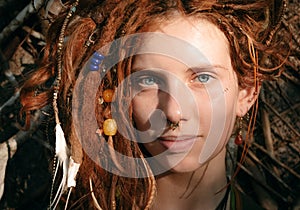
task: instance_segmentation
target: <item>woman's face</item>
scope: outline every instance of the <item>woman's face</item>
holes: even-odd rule
[[[132,101],[133,109],[133,118],[138,132],[138,141],[143,143],[146,150],[150,153],[153,160],[166,170],[181,172],[193,171],[219,154],[225,146],[231,134],[236,116],[240,111],[240,92],[236,75],[231,65],[228,42],[224,34],[214,25],[208,21],[196,19],[177,17],[174,21],[164,24],[156,32],[162,33],[157,36],[152,34],[146,38],[144,43],[135,57],[132,69],[131,83],[134,96]],[[178,123],[178,127],[170,127],[168,121]]]

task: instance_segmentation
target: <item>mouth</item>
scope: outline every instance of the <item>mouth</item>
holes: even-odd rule
[[[164,136],[159,138],[158,139],[159,143],[166,149],[171,152],[175,153],[184,152],[188,152],[192,149],[193,145],[197,139],[200,137],[198,136]]]

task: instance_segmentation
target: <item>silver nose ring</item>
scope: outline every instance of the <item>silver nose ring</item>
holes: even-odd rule
[[[179,121],[177,122],[173,122],[169,120],[167,120],[168,124],[170,129],[174,130],[179,127]]]

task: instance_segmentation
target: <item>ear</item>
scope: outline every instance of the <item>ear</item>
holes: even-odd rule
[[[241,89],[239,90],[238,97],[236,113],[236,115],[240,117],[244,116],[255,102],[257,100],[260,87],[259,87],[257,92],[255,92],[255,88],[253,87],[246,87],[248,88]]]

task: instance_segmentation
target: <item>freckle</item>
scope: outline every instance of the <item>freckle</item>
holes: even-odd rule
[[[225,88],[224,90],[224,94],[225,93],[229,91],[229,88]]]

